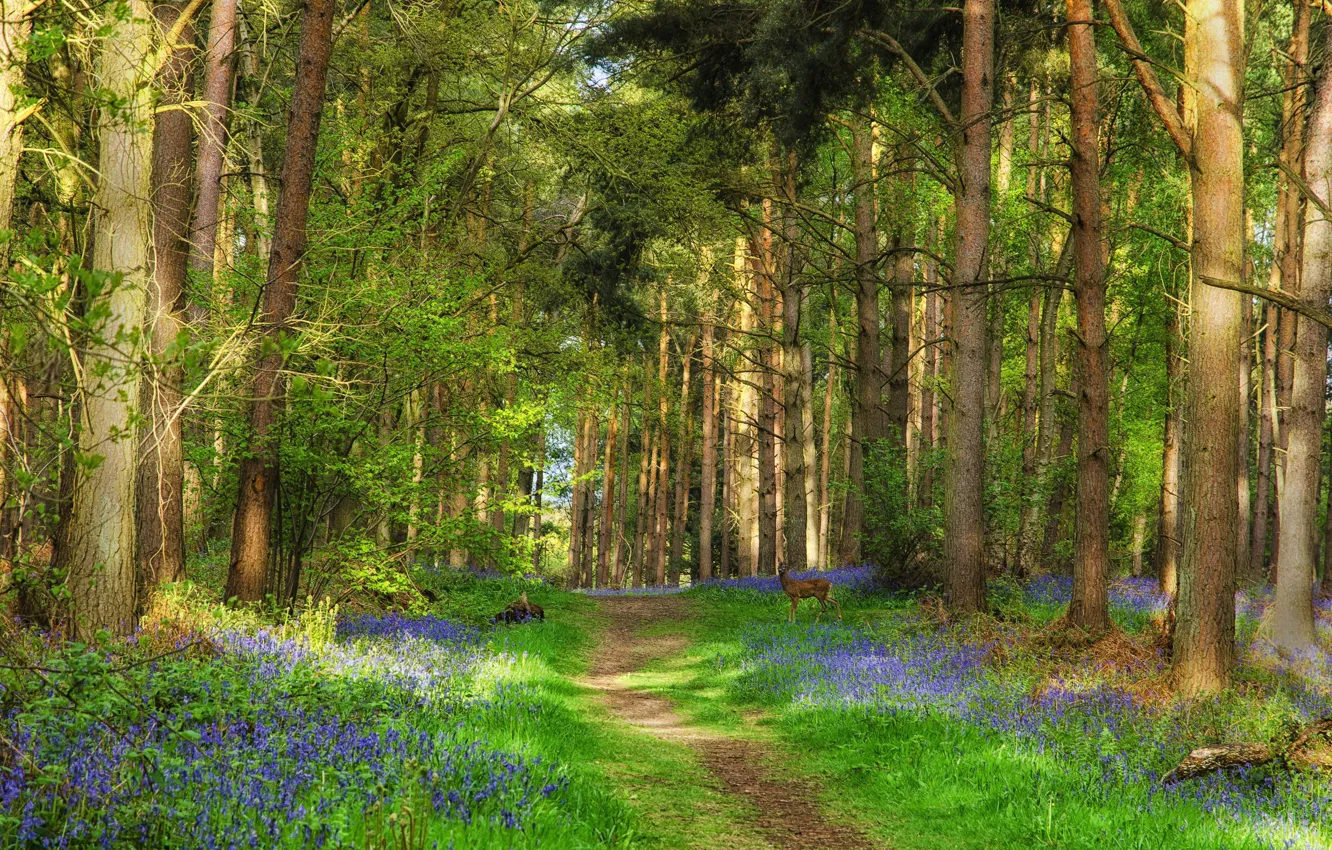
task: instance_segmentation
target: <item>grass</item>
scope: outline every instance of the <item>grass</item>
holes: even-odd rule
[[[426,619],[400,619],[358,638],[355,625],[335,641],[331,610],[315,608],[276,627],[258,617],[210,607],[188,591],[164,600],[156,615],[166,624],[129,645],[57,646],[32,633],[9,634],[0,679],[0,730],[21,758],[0,760],[0,844],[7,846],[304,846],[542,848],[760,848],[747,803],[721,793],[687,746],[634,729],[610,717],[582,684],[602,623],[597,600],[521,578],[484,578],[445,572],[420,577],[438,600]],[[1153,599],[1131,588],[1119,590],[1114,615],[1128,636],[1112,656],[1053,644],[1040,636],[1060,612],[1058,585],[994,588],[995,619],[945,624],[915,598],[838,585],[847,622],[814,624],[809,602],[789,626],[785,597],[764,583],[694,589],[681,597],[688,618],[647,629],[688,635],[688,648],[631,675],[631,684],[668,696],[688,721],[720,734],[761,740],[774,753],[769,770],[816,782],[833,820],[850,820],[893,848],[1254,848],[1330,846],[1317,825],[1332,791],[1326,779],[1263,770],[1215,778],[1165,793],[1155,778],[1192,745],[1226,739],[1278,740],[1300,718],[1326,704],[1326,665],[1316,659],[1270,665],[1250,643],[1262,599],[1246,599],[1240,634],[1248,647],[1238,689],[1218,700],[1185,706],[1164,701],[1151,686],[1161,666],[1144,653]],[[548,612],[544,623],[492,628],[488,618],[523,591]],[[215,739],[223,766],[211,774],[197,753]],[[183,652],[165,652],[192,634],[216,636]],[[191,782],[172,779],[185,768],[204,771]],[[206,815],[209,828],[184,825]],[[256,777],[240,788],[231,775]]]
[[[728,734],[765,735],[789,756],[776,761],[777,769],[822,779],[828,808],[852,814],[869,833],[895,848],[1123,848],[1331,847],[1317,831],[1300,827],[1297,815],[1283,825],[1281,807],[1227,809],[1220,799],[1228,792],[1212,783],[1200,794],[1163,794],[1152,776],[1117,781],[1089,768],[1088,762],[1120,745],[1127,764],[1156,759],[1153,739],[1140,742],[1147,754],[1137,759],[1134,740],[1107,739],[1108,729],[1061,729],[1041,743],[1001,733],[938,710],[890,710],[883,703],[810,699],[762,686],[762,665],[752,661],[753,636],[781,632],[799,654],[821,632],[856,632],[884,639],[922,629],[911,600],[865,596],[848,605],[846,626],[811,626],[812,611],[806,608],[798,625],[786,627],[783,597],[705,591],[689,594],[694,619],[685,627],[694,642],[683,658],[663,660],[641,680],[678,702],[690,720]],[[1281,693],[1261,697],[1233,694],[1218,704],[1160,716],[1159,724],[1189,719],[1176,733],[1170,759],[1187,749],[1191,735],[1261,734],[1279,725]],[[1020,658],[1007,664],[1004,674],[1026,682],[1041,664],[1037,653],[1009,646]],[[1326,799],[1331,789],[1323,779],[1297,780],[1307,798]],[[1039,603],[1025,613],[1033,624],[1045,624],[1058,615],[1058,606]],[[1148,619],[1138,610],[1117,610],[1121,627],[1141,631]]]

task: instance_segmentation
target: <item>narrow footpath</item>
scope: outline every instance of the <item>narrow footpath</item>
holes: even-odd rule
[[[608,621],[584,684],[599,691],[606,707],[621,720],[665,740],[689,746],[722,793],[743,801],[748,823],[775,850],[874,850],[878,847],[857,828],[827,821],[821,811],[819,787],[808,782],[777,776],[764,767],[781,754],[762,742],[735,738],[685,722],[674,710],[670,700],[634,688],[624,680],[631,674],[687,648],[687,600],[677,595],[608,597],[601,600],[600,607]]]

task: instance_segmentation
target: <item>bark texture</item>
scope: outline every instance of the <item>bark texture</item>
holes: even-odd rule
[[[70,625],[75,638],[86,639],[103,628],[122,635],[132,630],[135,601],[135,490],[138,447],[135,419],[139,412],[141,377],[138,368],[142,351],[134,341],[145,324],[151,263],[151,232],[152,92],[144,75],[153,46],[155,25],[147,2],[133,0],[123,21],[112,10],[107,15],[95,67],[96,84],[114,98],[118,108],[101,109],[98,122],[98,183],[93,202],[94,269],[123,276],[116,285],[105,287],[91,297],[107,316],[82,354],[83,402],[77,449],[81,456],[101,458],[97,465],[71,464],[70,501],[64,534],[59,538],[54,562],[66,571]]]
[[[1320,493],[1322,433],[1325,418],[1328,332],[1324,325],[1299,317],[1294,349],[1290,407],[1288,416],[1285,482],[1278,495],[1281,521],[1275,596],[1269,622],[1275,644],[1289,650],[1301,650],[1314,645],[1313,585],[1316,577],[1319,542],[1317,511]],[[1314,196],[1305,210],[1300,301],[1311,310],[1325,310],[1332,291],[1332,221],[1324,211],[1332,202],[1332,73],[1324,62],[1311,115],[1303,168],[1305,181]]]
[[[282,356],[278,343],[294,313],[301,265],[306,246],[306,226],[331,45],[332,18],[337,5],[330,0],[307,0],[303,15],[296,76],[289,113],[272,252],[270,256],[262,309],[257,325],[258,333],[270,344],[258,346],[248,419],[252,449],[241,462],[229,573],[224,597],[253,603],[263,598],[269,552],[271,516],[278,471],[276,450],[271,434],[281,407],[284,388],[281,378]]]
[[[962,106],[959,118],[962,137],[959,159],[959,182],[955,202],[957,222],[955,264],[951,285],[953,309],[951,383],[954,395],[947,422],[948,453],[944,465],[944,523],[945,597],[950,609],[959,612],[985,611],[985,521],[983,503],[984,442],[983,438],[986,368],[986,288],[982,282],[986,273],[991,201],[990,171],[995,9],[993,0],[966,0],[963,9]]]
[[[1097,72],[1091,0],[1068,0],[1067,8],[1071,82],[1072,180],[1075,271],[1074,287],[1079,331],[1076,340],[1079,375],[1077,473],[1077,501],[1072,594],[1068,615],[1070,623],[1093,634],[1101,634],[1109,628],[1106,581],[1109,568],[1109,437],[1108,430],[1109,398],[1106,355],[1105,286],[1102,253]]]
[[[190,71],[194,27],[184,24],[174,42],[162,48],[169,51],[158,80],[161,95],[155,120],[152,165],[152,236],[155,265],[149,288],[150,368],[144,380],[144,420],[136,487],[137,556],[141,591],[145,593],[162,582],[177,581],[184,577],[184,470],[180,411],[183,370],[172,349],[185,325],[181,309],[186,282],[190,209],[191,116],[179,106],[189,100],[194,85]],[[163,39],[170,38],[182,10],[179,4],[163,4],[153,10]]]

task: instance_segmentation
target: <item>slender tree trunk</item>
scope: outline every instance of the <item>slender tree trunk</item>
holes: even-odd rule
[[[635,529],[635,539],[633,557],[633,586],[642,588],[645,577],[644,569],[650,500],[651,477],[655,471],[654,447],[650,430],[645,417],[641,430],[640,466],[638,480]]]
[[[1037,425],[1039,378],[1040,303],[1040,289],[1033,289],[1029,297],[1025,344],[1025,365],[1022,410],[1023,415],[1022,474],[1024,481],[1033,482],[1037,480]],[[1018,567],[1020,578],[1034,574],[1036,566],[1035,530],[1038,506],[1037,493],[1025,492],[1022,498],[1019,519],[1019,544]]]
[[[714,340],[714,328],[709,317],[705,318],[702,333],[701,365],[702,371],[702,444],[698,563],[700,581],[712,580],[713,575],[712,554],[713,521],[715,510],[717,451],[717,408],[715,394],[717,385],[715,371],[713,346]]]
[[[144,419],[136,486],[136,544],[138,556],[140,604],[157,584],[183,579],[185,567],[184,518],[184,472],[181,419],[179,415],[183,369],[171,349],[185,325],[179,310],[186,283],[190,202],[191,117],[180,107],[192,94],[189,47],[193,42],[193,27],[182,21],[178,36],[174,30],[182,11],[180,5],[159,5],[154,11],[162,37],[175,40],[158,78],[162,93],[155,119],[152,164],[152,189],[154,273],[149,287],[150,351],[152,366],[143,383]]]
[[[1243,217],[1244,184],[1242,119],[1244,46],[1244,10],[1239,0],[1188,0],[1185,15],[1185,124],[1192,138],[1191,176],[1194,220],[1189,325],[1189,371],[1184,414],[1183,548],[1173,652],[1173,674],[1177,687],[1187,696],[1226,688],[1235,659],[1235,527],[1237,520],[1235,449],[1239,426],[1237,369],[1241,321],[1240,294],[1209,285],[1208,279],[1235,281],[1242,279],[1244,244]]]
[[[204,278],[212,278],[227,138],[233,83],[237,26],[237,0],[213,0],[204,59],[203,106],[195,176],[195,213],[189,239],[191,248],[190,268]]]
[[[833,402],[837,386],[837,372],[836,357],[838,336],[837,323],[836,295],[834,291],[829,312],[829,352],[823,409],[818,499],[819,513],[817,568],[827,570],[830,566],[830,552],[829,547],[831,520],[831,496],[829,487],[832,455],[832,434]]]
[[[1293,348],[1296,344],[1297,314],[1278,307],[1275,377],[1276,418],[1273,435],[1274,441],[1273,462],[1276,497],[1273,503],[1272,563],[1276,567],[1280,562],[1282,507],[1285,503],[1281,496],[1285,482],[1294,362]],[[1306,103],[1305,87],[1311,12],[1309,3],[1294,3],[1295,17],[1283,75],[1285,86],[1282,109],[1283,142],[1278,157],[1280,163],[1298,174],[1303,156]],[[1278,173],[1278,205],[1276,225],[1281,229],[1274,241],[1273,277],[1269,284],[1292,294],[1299,294],[1302,284],[1300,265],[1300,237],[1302,214],[1302,197],[1284,170]]]
[[[773,277],[775,272],[772,259],[771,233],[765,225],[760,242],[753,253],[758,263],[755,278],[758,288],[760,349],[758,353],[759,364],[758,419],[756,431],[758,467],[758,507],[757,574],[775,575],[777,555],[781,550],[778,539],[779,531],[777,512],[777,467],[778,459],[776,433],[777,405],[776,384],[777,356],[772,339],[775,326]],[[764,225],[770,220],[770,204],[765,202]]]
[[[1240,438],[1237,444],[1237,488],[1239,521],[1236,528],[1237,544],[1237,569],[1241,575],[1248,570],[1251,560],[1252,519],[1249,468],[1250,451],[1252,446],[1251,420],[1252,376],[1252,352],[1253,318],[1251,300],[1246,297],[1243,305],[1242,318],[1239,387],[1241,404],[1240,409]],[[1246,279],[1251,279],[1252,259],[1246,261]],[[1252,233],[1251,217],[1247,230]]]
[[[895,179],[894,215],[896,220],[891,244],[895,251],[893,284],[891,290],[891,358],[889,372],[885,377],[887,388],[886,415],[889,441],[900,450],[905,450],[910,400],[909,370],[912,285],[914,276],[915,254],[909,249],[914,248],[912,202],[915,181],[908,174]],[[909,146],[903,144],[897,167],[902,170],[911,166]]]
[[[726,579],[740,571],[732,569],[732,541],[734,536],[735,496],[734,476],[735,460],[735,432],[733,416],[730,412],[730,400],[724,394],[719,375],[718,384],[720,427],[722,435],[722,499],[720,519],[720,554],[718,578]]]
[[[937,392],[940,358],[940,300],[938,290],[938,264],[931,258],[925,261],[924,280],[926,289],[923,320],[924,350],[922,354],[924,361],[921,395],[921,434],[922,454],[929,450],[932,454],[922,465],[917,493],[917,502],[922,506],[931,506],[934,502],[933,492],[935,460],[932,453],[937,447],[939,424]],[[929,245],[931,249],[937,247],[937,229],[932,221],[929,230]]]
[[[1146,525],[1146,514],[1139,512],[1133,516],[1131,551],[1131,576],[1140,577],[1143,573],[1143,556]]]
[[[237,507],[234,518],[232,551],[225,597],[254,603],[263,597],[269,551],[270,526],[277,475],[276,447],[271,436],[281,405],[283,356],[278,342],[294,312],[301,265],[306,246],[306,225],[327,70],[332,46],[331,29],[335,4],[330,0],[306,0],[297,63],[298,70],[290,104],[273,245],[258,330],[269,342],[259,347],[248,417],[253,450],[240,464]]]
[[[1316,576],[1319,539],[1316,514],[1320,493],[1322,433],[1326,410],[1328,332],[1324,326],[1300,316],[1293,351],[1291,406],[1288,415],[1285,485],[1278,493],[1281,521],[1276,588],[1270,623],[1274,642],[1284,650],[1302,650],[1315,644],[1312,589]],[[1304,180],[1314,195],[1305,212],[1300,300],[1312,311],[1325,311],[1332,289],[1332,219],[1322,210],[1332,203],[1332,75],[1326,62],[1319,79],[1304,157]]]
[[[598,545],[596,582],[598,588],[606,588],[610,586],[613,565],[611,555],[615,533],[615,492],[617,437],[619,420],[613,406],[608,421],[603,468],[602,497],[602,518]]]
[[[1073,589],[1067,618],[1072,625],[1097,635],[1109,628],[1106,581],[1109,570],[1108,432],[1109,394],[1106,358],[1105,285],[1102,253],[1097,74],[1091,0],[1067,0],[1071,98],[1073,227],[1076,274],[1074,284],[1079,332],[1076,339],[1079,376],[1078,416],[1077,497]]]
[[[656,585],[664,585],[666,580],[669,511],[668,507],[670,455],[667,383],[669,348],[669,334],[666,290],[663,286],[659,291],[659,312],[660,326],[657,381],[658,387],[658,463],[654,529],[654,576]]]
[[[741,301],[741,332],[737,341],[739,364],[735,374],[734,405],[731,414],[734,424],[733,446],[734,478],[733,494],[736,506],[739,570],[742,575],[753,576],[758,575],[759,514],[760,510],[757,430],[759,403],[757,365],[760,355],[753,343],[756,327],[756,316],[750,298]],[[747,275],[744,242],[738,240],[736,252],[736,272],[748,296],[753,296],[756,288],[752,274]]]
[[[582,557],[586,490],[584,480],[587,466],[586,447],[586,426],[587,412],[579,409],[574,437],[573,482],[570,512],[570,529],[568,559],[568,583],[570,588],[580,587],[582,580]]]
[[[621,431],[623,435],[623,446],[619,452],[620,466],[618,477],[615,513],[612,525],[614,538],[613,565],[613,586],[619,588],[624,586],[625,570],[625,555],[629,468],[629,443],[632,420],[631,411],[632,387],[626,384],[625,393],[625,402],[623,406]]]
[[[860,544],[864,519],[864,449],[885,436],[887,425],[880,399],[884,383],[881,366],[877,261],[879,256],[875,209],[871,133],[863,118],[853,118],[852,174],[854,183],[854,206],[856,266],[855,272],[858,333],[856,352],[855,401],[852,413],[852,437],[849,446],[850,471],[848,480],[838,561],[844,565],[860,561]]]
[[[690,489],[690,473],[692,465],[692,433],[690,389],[693,351],[696,337],[691,333],[682,357],[683,361],[676,466],[673,504],[674,514],[671,531],[669,580],[673,586],[678,586],[682,565],[682,556],[688,509]]]
[[[811,344],[806,342],[801,345],[802,370],[801,387],[802,398],[801,445],[805,483],[805,559],[807,564],[820,569],[819,553],[818,492],[815,471],[818,460],[815,438],[813,403],[813,357]]]
[[[1274,428],[1276,416],[1275,391],[1276,325],[1277,307],[1268,301],[1264,306],[1263,353],[1260,370],[1259,403],[1259,427],[1255,493],[1250,551],[1249,578],[1259,580],[1265,575],[1269,522]]]
[[[532,525],[532,531],[535,542],[533,554],[533,571],[537,573],[541,572],[543,549],[542,539],[544,534],[543,515],[544,487],[544,471],[546,460],[546,437],[544,427],[539,427],[537,435],[537,459],[533,501],[535,510]]]
[[[782,261],[779,276],[782,311],[782,402],[783,412],[781,435],[782,496],[783,520],[777,524],[785,543],[784,562],[789,570],[802,570],[809,566],[807,484],[812,471],[807,467],[805,450],[809,392],[805,376],[803,346],[801,342],[801,324],[803,319],[805,294],[797,279],[799,261],[797,254],[798,223],[795,211],[797,166],[795,152],[791,151],[784,160],[785,166],[781,174],[787,203],[782,213],[783,229]]]
[[[956,612],[985,611],[985,518],[983,505],[986,291],[983,285],[989,239],[991,128],[989,115],[993,99],[993,83],[995,10],[993,0],[965,0],[963,14],[963,66],[959,184],[956,196],[956,255],[952,286],[954,303],[953,352],[950,382],[954,393],[948,421],[948,449],[944,469],[944,558],[946,565],[944,592],[949,607]]]

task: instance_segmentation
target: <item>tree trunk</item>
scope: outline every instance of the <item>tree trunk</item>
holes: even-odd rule
[[[1140,577],[1143,573],[1143,555],[1146,524],[1146,514],[1139,512],[1133,516],[1131,551],[1131,576]]]
[[[1273,502],[1271,563],[1275,566],[1280,562],[1282,492],[1285,485],[1289,423],[1297,326],[1297,314],[1278,307],[1275,388],[1276,418],[1273,431],[1274,447],[1272,456],[1276,497]],[[1281,164],[1298,174],[1303,156],[1306,103],[1305,87],[1311,12],[1309,3],[1295,3],[1295,17],[1283,75],[1284,85],[1281,126],[1283,141],[1278,157]],[[1275,235],[1273,273],[1270,285],[1295,295],[1299,294],[1302,282],[1300,267],[1300,234],[1302,214],[1302,197],[1284,170],[1278,173],[1278,209],[1275,223],[1282,231]]]
[[[682,564],[682,557],[690,491],[690,475],[692,464],[692,437],[690,395],[692,356],[696,336],[691,334],[682,357],[683,363],[677,446],[676,470],[673,501],[674,513],[671,531],[669,580],[672,586],[678,586]]]
[[[930,506],[934,504],[933,492],[935,459],[932,452],[938,447],[939,418],[937,389],[939,380],[940,350],[940,297],[938,291],[938,263],[931,258],[925,260],[924,281],[926,289],[923,321],[924,363],[921,393],[921,451],[931,453],[921,468],[916,500],[922,506]],[[931,222],[928,232],[928,244],[932,250],[937,247],[938,237],[935,223]]]
[[[892,240],[894,251],[894,273],[891,291],[891,357],[889,373],[885,376],[887,386],[886,415],[889,441],[900,450],[905,450],[910,400],[909,372],[911,312],[915,258],[911,250],[914,246],[912,204],[915,188],[911,172],[895,178],[894,216],[896,220]],[[911,167],[909,146],[904,144],[896,167],[900,170]]]
[[[1249,579],[1260,580],[1265,574],[1269,524],[1271,509],[1273,438],[1276,416],[1275,388],[1276,328],[1277,307],[1268,301],[1264,305],[1263,354],[1260,371],[1259,402],[1259,427],[1256,478],[1249,566]]]
[[[800,439],[805,481],[804,493],[805,509],[805,560],[807,564],[819,568],[819,556],[818,493],[815,472],[818,460],[815,439],[813,403],[813,379],[812,346],[808,341],[801,345],[802,374],[801,381],[801,418]]]
[[[754,253],[759,266],[754,276],[758,286],[760,349],[758,353],[759,366],[758,419],[756,431],[758,467],[758,494],[759,500],[756,574],[771,575],[776,573],[776,560],[781,549],[778,539],[779,531],[777,512],[777,466],[778,462],[776,432],[777,406],[776,384],[777,354],[771,341],[775,326],[771,232],[765,226],[762,238]],[[765,211],[765,224],[771,216]]]
[[[237,25],[237,0],[213,0],[204,60],[203,107],[195,176],[195,194],[196,208],[190,235],[190,268],[202,278],[212,278],[228,127],[231,108]]]
[[[596,489],[593,485],[592,476],[595,469],[599,437],[599,422],[594,412],[589,411],[585,427],[584,441],[585,473],[583,508],[581,519],[582,527],[581,541],[582,547],[579,557],[583,586],[591,588],[596,585],[596,566],[595,549],[597,541],[597,512]]]
[[[833,401],[837,386],[837,370],[836,359],[838,346],[836,293],[834,289],[829,312],[829,353],[825,383],[821,440],[820,467],[818,489],[818,513],[819,517],[817,567],[822,570],[830,567],[829,535],[831,523],[831,496],[829,488],[832,456],[832,433]]]
[[[1163,472],[1159,516],[1160,520],[1157,548],[1157,572],[1162,592],[1172,599],[1178,592],[1178,565],[1181,548],[1179,513],[1181,466],[1181,443],[1182,433],[1179,398],[1182,388],[1182,343],[1178,307],[1173,303],[1168,306],[1165,351],[1167,386],[1167,404],[1164,420],[1163,447]]]
[[[749,297],[754,289],[752,275],[746,272],[744,259],[746,255],[743,241],[737,241],[737,275],[747,296],[741,302],[741,331],[736,344],[743,347],[737,352],[739,363],[735,373],[734,405],[731,414],[734,424],[733,447],[734,472],[733,493],[736,505],[739,571],[742,575],[753,576],[758,575],[759,499],[759,483],[757,433],[759,399],[755,366],[759,358],[758,349],[754,347],[755,325],[755,312]]]
[[[852,436],[849,448],[850,470],[843,515],[843,526],[838,555],[839,564],[859,563],[864,517],[864,451],[867,446],[884,437],[887,427],[880,400],[884,382],[881,365],[877,261],[879,256],[875,206],[871,133],[864,118],[852,118],[853,146],[851,162],[853,176],[856,266],[855,272],[858,333],[856,352],[855,401],[852,412]]]
[[[16,93],[24,89],[27,44],[31,28],[31,21],[23,2],[6,2],[0,14],[0,231],[8,231],[11,227],[17,181],[23,148],[23,123],[30,113],[19,107]],[[0,269],[9,270],[10,240],[0,243]]]
[[[615,482],[616,474],[615,459],[617,435],[619,420],[612,405],[608,421],[603,468],[602,497],[602,518],[598,545],[596,586],[603,589],[610,586],[613,565],[611,555],[615,533]]]
[[[623,446],[620,450],[620,467],[618,476],[615,513],[612,525],[614,538],[613,565],[613,585],[618,588],[624,587],[625,569],[624,551],[626,542],[625,536],[628,493],[629,465],[629,442],[632,419],[631,412],[632,386],[626,384],[625,393],[625,402],[623,407],[621,431],[623,435]]]
[[[1079,332],[1076,339],[1079,380],[1078,410],[1077,503],[1072,596],[1068,613],[1068,622],[1092,634],[1103,634],[1109,627],[1106,581],[1109,570],[1108,432],[1109,394],[1106,358],[1105,287],[1102,251],[1097,74],[1091,0],[1067,0],[1067,10],[1071,81],[1071,166],[1076,274],[1074,284]]]
[[[158,78],[162,93],[155,119],[152,166],[152,190],[154,271],[149,290],[151,372],[143,379],[144,419],[136,486],[136,542],[139,570],[140,604],[159,583],[177,581],[184,577],[184,470],[180,406],[183,368],[171,349],[185,325],[179,310],[186,283],[190,202],[191,117],[180,105],[189,100],[193,87],[187,46],[194,42],[193,27],[183,21]],[[182,11],[179,5],[159,5],[154,11],[162,37],[170,37]]]
[[[1237,375],[1241,303],[1240,294],[1207,284],[1208,279],[1241,280],[1244,248],[1243,214],[1244,186],[1242,118],[1244,37],[1242,4],[1235,0],[1188,0],[1185,16],[1185,122],[1192,139],[1191,176],[1194,220],[1189,325],[1189,379],[1186,389],[1184,417],[1183,548],[1172,661],[1175,684],[1185,696],[1225,689],[1235,660],[1235,537],[1237,502],[1234,495],[1239,400]]]
[[[702,338],[701,364],[702,372],[702,439],[701,482],[699,521],[699,546],[697,556],[699,581],[707,581],[713,578],[712,553],[713,521],[715,510],[717,451],[717,408],[715,394],[717,386],[713,353],[714,329],[709,317],[705,317]]]
[[[962,138],[959,156],[959,183],[955,202],[957,219],[955,265],[951,285],[954,303],[953,350],[950,379],[953,395],[948,422],[948,450],[944,467],[944,559],[946,566],[944,592],[949,608],[958,613],[985,611],[985,522],[983,498],[986,308],[986,259],[989,239],[991,128],[989,115],[992,103],[995,10],[993,0],[965,0],[963,13],[962,106],[959,118]]]
[[[782,521],[777,524],[785,545],[784,552],[778,555],[790,570],[803,570],[809,565],[807,484],[812,471],[807,467],[805,450],[809,392],[805,377],[804,354],[801,338],[805,293],[797,281],[799,271],[797,253],[798,223],[795,211],[797,162],[795,152],[791,150],[785,158],[781,175],[786,202],[782,215],[783,229],[782,261],[778,274],[782,312],[782,399],[781,456]]]
[[[1239,382],[1240,404],[1240,437],[1237,443],[1237,473],[1238,521],[1236,529],[1237,547],[1237,574],[1241,576],[1251,563],[1250,547],[1252,530],[1251,497],[1249,475],[1249,461],[1252,442],[1250,405],[1251,399],[1253,314],[1251,300],[1246,296],[1243,300],[1241,338],[1241,352]],[[1246,281],[1252,278],[1252,258],[1246,258]],[[1246,232],[1252,235],[1252,218],[1246,212]],[[1246,237],[1246,242],[1253,241]]]
[[[720,540],[719,578],[726,579],[740,571],[732,569],[733,518],[735,514],[734,457],[735,432],[733,415],[729,411],[730,400],[724,394],[720,375],[718,381],[718,407],[720,418],[719,426],[722,434],[722,500],[719,520]]]
[[[582,577],[582,555],[586,490],[583,483],[587,466],[586,449],[586,426],[587,412],[580,409],[577,416],[574,438],[573,483],[571,499],[567,582],[570,588],[581,587]]]
[[[1319,540],[1316,514],[1320,493],[1322,433],[1326,410],[1328,332],[1324,326],[1299,316],[1293,358],[1291,404],[1288,416],[1285,486],[1278,492],[1281,540],[1276,585],[1270,624],[1275,644],[1290,651],[1305,649],[1315,644],[1315,635],[1312,592],[1316,577]],[[1304,158],[1304,179],[1316,197],[1306,207],[1299,300],[1311,310],[1325,311],[1332,289],[1332,219],[1321,210],[1332,203],[1332,72],[1324,62],[1317,89]]]
[[[649,520],[651,478],[655,473],[655,447],[652,440],[651,432],[645,417],[640,433],[640,464],[637,493],[634,552],[633,553],[633,587],[642,587],[645,579],[644,560],[646,556],[646,545]]]
[[[658,462],[653,544],[655,585],[664,585],[666,580],[666,571],[669,512],[668,508],[670,449],[668,434],[668,404],[667,385],[669,346],[669,336],[666,289],[659,288],[659,317],[660,325],[657,384],[658,390]]]
[[[124,21],[112,9],[105,19],[106,32],[96,61],[95,76],[99,89],[114,98],[118,108],[101,110],[99,120],[99,179],[93,203],[93,266],[100,272],[123,275],[118,285],[101,290],[88,306],[88,315],[105,315],[82,355],[82,414],[78,432],[78,456],[102,458],[96,465],[72,464],[71,498],[64,532],[54,562],[67,576],[69,619],[76,639],[86,640],[102,629],[125,635],[132,629],[135,604],[135,491],[138,450],[135,421],[141,410],[138,337],[146,318],[151,257],[152,88],[142,76],[152,54],[154,24],[147,2],[131,0]]]
[[[332,46],[331,29],[335,4],[330,0],[306,0],[297,59],[297,74],[289,110],[274,239],[262,309],[257,328],[268,344],[259,346],[248,419],[253,452],[241,461],[229,574],[224,597],[252,603],[263,599],[268,558],[273,494],[277,479],[277,451],[271,435],[281,408],[283,356],[279,342],[295,309],[300,270],[306,246],[306,225],[328,64]]]

